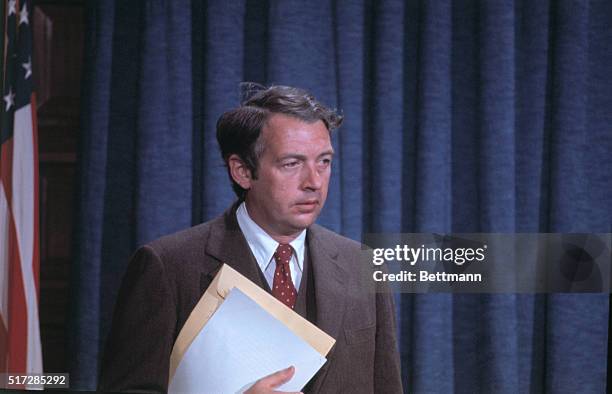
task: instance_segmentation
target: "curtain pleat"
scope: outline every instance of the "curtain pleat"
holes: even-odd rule
[[[373,1],[174,1],[154,0],[134,2],[103,0],[89,4],[79,168],[78,218],[76,226],[70,361],[72,388],[93,389],[119,283],[131,252],[140,244],[220,215],[235,199],[216,144],[215,123],[221,113],[240,104],[239,81],[293,85],[305,88],[326,104],[342,110],[346,122],[331,138],[336,152],[328,200],[318,223],[358,241],[369,232],[612,232],[612,77],[612,5],[605,1]],[[396,296],[403,378],[406,392],[427,393],[604,392],[607,388],[609,294],[499,295],[403,294]]]

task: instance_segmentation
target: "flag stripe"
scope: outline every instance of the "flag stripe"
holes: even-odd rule
[[[40,288],[39,275],[40,269],[39,265],[40,261],[40,237],[39,226],[40,222],[39,209],[39,169],[38,165],[39,161],[38,152],[38,143],[37,132],[38,128],[37,121],[37,117],[35,111],[37,107],[36,100],[36,96],[33,92],[31,95],[31,110],[33,107],[34,111],[30,110],[30,120],[32,126],[30,132],[32,136],[33,164],[34,207],[34,241],[32,266],[35,286],[36,290],[36,304],[40,305]]]
[[[36,372],[41,370],[42,364],[40,357],[40,338],[38,316],[38,293],[35,283],[33,267],[34,263],[34,236],[35,224],[34,215],[35,211],[34,196],[34,157],[32,133],[33,127],[31,105],[27,105],[15,111],[13,156],[20,159],[13,162],[13,196],[12,209],[16,230],[20,259],[23,285],[27,307],[28,322],[27,331],[27,372]]]
[[[9,354],[8,367],[8,372],[22,373],[26,371],[27,343],[27,319],[26,304],[20,258],[16,232],[14,222],[9,215],[9,281],[8,331],[9,339],[9,343],[8,350]]]
[[[8,333],[4,321],[0,321],[0,371],[7,371],[8,353]]]
[[[0,150],[0,181],[2,182],[6,200],[8,205],[10,215],[12,192],[12,184],[13,150],[13,142],[12,138],[3,143]]]
[[[1,304],[3,309],[0,312],[2,315],[2,319],[8,331],[9,319],[8,305],[10,293],[9,291],[10,281],[11,263],[9,235],[11,226],[11,209],[10,205],[12,193],[11,183],[12,175],[12,152],[13,143],[12,138],[3,143],[0,150],[0,216],[1,225],[0,230],[0,264],[2,264],[1,271],[4,275],[5,283],[0,283],[3,287]]]
[[[10,278],[9,277],[9,269],[10,263],[8,250],[9,240],[9,223],[10,213],[8,203],[3,185],[2,179],[0,176],[0,371],[6,371],[8,354],[8,299]]]
[[[8,304],[9,265],[9,255],[7,246],[9,242],[9,223],[10,213],[8,203],[4,189],[3,184],[0,179],[0,264],[0,319],[4,327],[7,328]]]

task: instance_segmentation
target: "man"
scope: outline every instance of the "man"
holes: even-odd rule
[[[341,124],[342,118],[322,105],[305,91],[290,87],[274,86],[257,92],[239,107],[222,115],[217,124],[217,139],[238,201],[219,218],[155,241],[139,249],[134,255],[122,284],[102,367],[101,390],[167,391],[169,359],[173,344],[190,313],[223,263],[228,264],[336,339],[326,364],[307,385],[305,392],[395,393],[402,392],[397,349],[392,298],[389,294],[372,294],[361,285],[358,270],[360,248],[359,244],[314,224],[326,200],[333,156],[330,133]],[[288,368],[261,379],[250,389],[249,393],[268,393],[291,378],[295,369]]]

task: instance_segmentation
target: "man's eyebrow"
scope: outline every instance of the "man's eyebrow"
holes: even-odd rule
[[[307,156],[302,154],[296,153],[288,153],[278,158],[278,161],[282,161],[288,159],[290,159],[307,160]],[[334,155],[334,151],[335,150],[332,149],[324,151],[317,156],[319,158],[323,156],[332,155]]]
[[[291,159],[306,160],[307,158],[306,156],[301,154],[295,153],[288,153],[278,158],[278,160],[279,162],[287,159]]]

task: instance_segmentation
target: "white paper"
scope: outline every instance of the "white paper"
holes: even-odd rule
[[[326,359],[237,288],[234,288],[188,348],[177,368],[169,389],[169,393],[239,393],[244,391],[261,378],[292,365],[296,368],[292,380],[275,389],[282,391],[300,391],[324,364]]]

